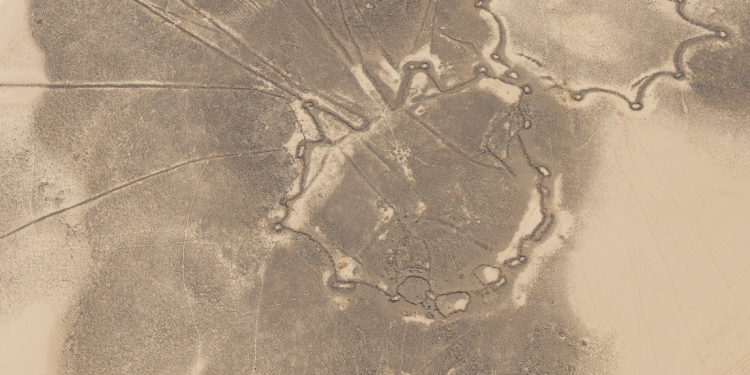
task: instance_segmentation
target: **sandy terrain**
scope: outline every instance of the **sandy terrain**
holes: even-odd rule
[[[4,0],[0,2],[0,192],[0,374],[750,374],[750,146],[750,81],[747,3],[716,0],[602,2],[590,0],[549,1],[225,0],[120,0],[116,1]]]

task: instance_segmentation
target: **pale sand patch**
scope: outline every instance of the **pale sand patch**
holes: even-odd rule
[[[436,320],[428,318],[420,314],[413,314],[415,315],[403,316],[403,320],[408,323],[410,322],[424,324],[425,326],[429,326]]]
[[[627,112],[627,117],[611,116],[603,131],[603,166],[598,172],[588,206],[581,219],[586,229],[577,235],[579,239],[570,273],[571,289],[570,300],[576,313],[589,328],[602,334],[615,333],[620,360],[618,373],[738,373],[742,355],[750,353],[750,318],[747,294],[747,276],[750,272],[748,255],[750,210],[750,150],[747,146],[746,122],[738,116],[717,116],[716,110],[699,106],[693,101],[690,106],[662,101],[654,104],[663,109],[649,114]],[[690,96],[690,92],[676,85],[666,85],[656,96]],[[733,135],[723,134],[729,123],[739,131]]]
[[[85,232],[80,211],[73,210],[0,240],[0,282],[2,293],[0,297],[0,374],[37,374],[54,373],[63,343],[64,315],[76,300],[91,267],[90,250],[84,238]],[[32,136],[34,108],[44,90],[36,88],[0,88],[0,125],[3,130],[0,140],[0,158],[4,171],[0,187],[3,197],[0,202],[2,233],[7,232],[40,216],[84,199],[85,190],[68,166],[60,163],[37,146]],[[47,83],[43,54],[34,42],[28,25],[27,2],[22,0],[0,0],[0,75],[0,83]]]
[[[39,301],[27,307],[18,317],[8,324],[0,325],[0,372],[7,374],[49,374],[54,373],[60,350],[64,340],[62,331],[58,324],[59,307],[47,302]]]

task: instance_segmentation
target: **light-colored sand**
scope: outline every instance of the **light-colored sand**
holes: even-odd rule
[[[672,102],[661,100],[654,105],[661,110],[648,114],[623,111],[627,116],[613,116],[603,125],[602,138],[605,160],[596,180],[589,206],[582,219],[588,227],[578,248],[570,278],[573,286],[571,300],[577,313],[589,327],[604,335],[615,332],[621,364],[618,374],[682,374],[747,373],[750,364],[746,356],[750,351],[750,277],[750,257],[748,253],[750,212],[750,153],[747,130],[729,131],[730,127],[745,127],[742,118],[701,107],[687,88],[671,84],[658,87],[657,96],[678,98]]]
[[[81,231],[81,219],[75,211],[28,230],[3,239],[0,248],[0,374],[52,374],[64,340],[64,327],[59,326],[63,316],[74,302],[90,266],[89,251],[80,233],[71,235],[70,230]],[[0,206],[0,221],[3,233],[27,221],[58,208],[55,204],[66,205],[81,199],[81,189],[71,172],[34,146],[32,134],[34,104],[40,99],[43,89],[31,88],[0,88],[0,159],[3,163]],[[47,83],[43,54],[36,45],[27,24],[27,2],[23,0],[1,0],[0,5],[0,73],[0,83]],[[51,204],[49,198],[63,199]]]

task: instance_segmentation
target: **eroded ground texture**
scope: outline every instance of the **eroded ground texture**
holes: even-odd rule
[[[639,368],[625,355],[622,332],[589,324],[575,296],[576,248],[594,224],[583,213],[612,196],[597,194],[611,168],[625,170],[607,140],[621,123],[669,124],[677,134],[687,131],[675,120],[656,121],[662,108],[733,117],[723,129],[703,128],[742,139],[748,133],[730,125],[747,119],[750,85],[747,3],[715,0],[649,1],[405,0],[5,0],[0,6],[9,28],[3,40],[3,116],[0,212],[0,315],[4,336],[25,338],[0,350],[10,356],[37,347],[37,361],[6,361],[14,373],[113,374],[539,374],[682,373],[652,350]],[[741,348],[731,360],[703,350],[716,342],[698,337],[703,326],[692,330],[683,365],[716,369],[733,360],[730,371],[747,371],[744,336],[728,345]],[[608,322],[616,328],[625,312]],[[646,327],[654,326],[640,307]]]

